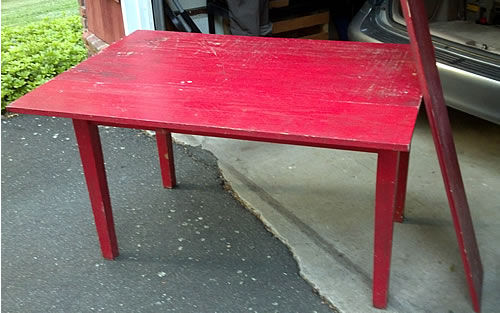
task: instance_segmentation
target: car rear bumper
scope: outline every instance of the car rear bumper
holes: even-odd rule
[[[500,64],[490,63],[474,59],[465,55],[461,55],[457,49],[452,49],[441,42],[435,42],[437,64],[446,101],[449,106],[498,124],[500,124]],[[366,3],[353,20],[349,28],[349,38],[354,41],[373,42],[408,43],[408,38],[406,32],[393,26],[388,20],[388,7],[383,5],[374,7]]]

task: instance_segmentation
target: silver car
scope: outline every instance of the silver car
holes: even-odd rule
[[[447,105],[495,123],[500,124],[500,0],[425,0],[437,61]],[[408,39],[399,0],[371,0],[366,2],[362,8],[355,17],[349,27],[349,40],[368,42],[407,43]]]

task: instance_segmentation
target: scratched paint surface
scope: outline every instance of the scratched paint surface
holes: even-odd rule
[[[408,151],[421,98],[421,94],[409,46],[405,45],[360,43],[214,35],[151,31],[138,31],[50,81],[10,105],[8,110],[15,112],[76,118],[134,126],[160,127],[179,132],[321,146],[340,146]]]

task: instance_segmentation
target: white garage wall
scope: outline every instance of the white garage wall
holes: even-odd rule
[[[152,9],[152,5],[151,1],[139,0],[121,0],[121,6],[123,18],[124,25],[125,35],[128,35],[136,30],[155,30]]]

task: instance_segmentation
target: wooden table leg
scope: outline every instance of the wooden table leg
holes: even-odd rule
[[[404,210],[405,204],[407,183],[409,163],[409,152],[399,152],[399,164],[398,168],[397,189],[395,207],[394,221],[401,223],[404,221]]]
[[[72,119],[79,149],[84,172],[93,212],[96,226],[101,248],[102,254],[106,259],[113,259],[119,255],[117,241],[115,232],[109,192],[107,183],[101,144],[97,126],[89,121]]]
[[[162,179],[164,188],[174,188],[176,184],[176,180],[174,162],[173,148],[172,144],[171,133],[163,129],[158,129],[156,132],[157,145],[158,149]]]
[[[389,282],[394,218],[394,212],[398,177],[399,159],[400,153],[393,151],[379,151],[378,156],[376,192],[375,215],[374,257],[373,278],[373,305],[377,308],[385,308],[387,305],[387,299]]]

